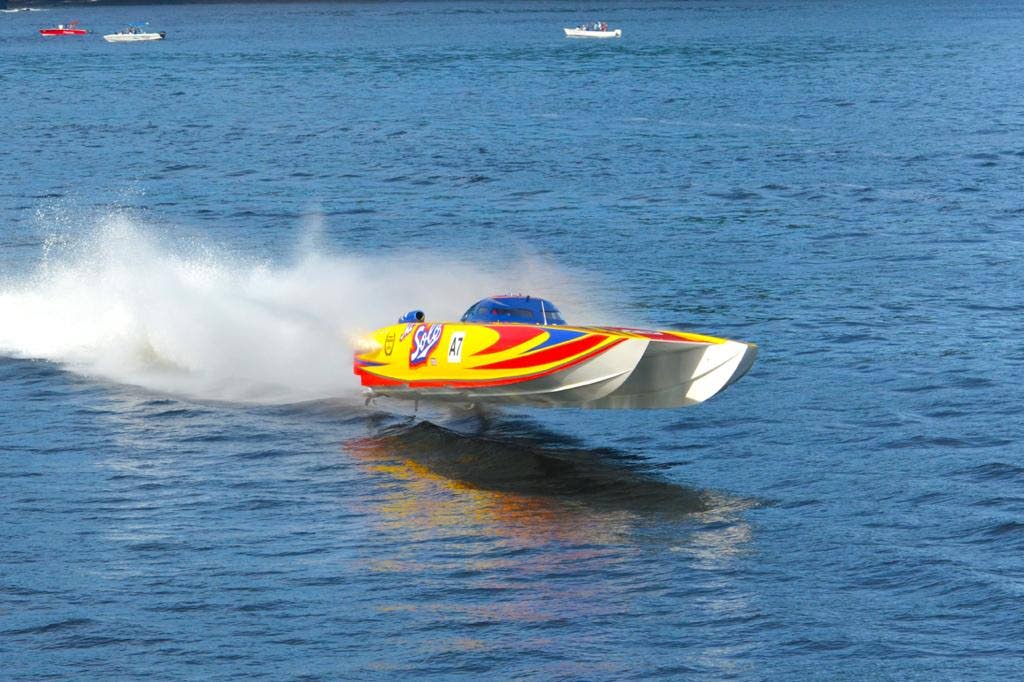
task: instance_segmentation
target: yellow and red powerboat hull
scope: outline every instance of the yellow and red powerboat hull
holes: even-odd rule
[[[695,404],[708,399],[741,377],[756,359],[756,345],[685,332],[551,325],[456,322],[411,322],[382,328],[363,340],[354,357],[354,372],[372,395],[425,400],[597,408],[670,408]]]

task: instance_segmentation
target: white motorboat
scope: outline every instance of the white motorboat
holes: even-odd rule
[[[622,29],[610,29],[606,22],[592,22],[573,28],[563,28],[566,37],[601,38],[620,38],[622,34]]]
[[[165,38],[165,32],[151,32],[144,30],[144,25],[132,25],[113,34],[103,35],[104,39],[108,42],[131,42],[161,40]]]

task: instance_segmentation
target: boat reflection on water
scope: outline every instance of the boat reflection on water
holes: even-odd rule
[[[380,502],[382,512],[394,522],[415,527],[485,525],[490,533],[531,543],[541,539],[590,544],[622,543],[642,525],[691,524],[694,533],[713,518],[751,506],[750,501],[732,500],[721,495],[676,484],[648,473],[634,457],[612,450],[546,448],[528,440],[464,434],[423,420],[411,426],[389,426],[377,435],[348,441],[345,449],[372,468],[404,483]]]
[[[757,611],[756,600],[732,584],[736,563],[749,550],[751,531],[741,512],[754,502],[678,485],[651,474],[641,459],[613,450],[549,448],[544,443],[565,441],[567,437],[507,420],[484,425],[483,434],[468,435],[428,422],[400,425],[385,423],[377,434],[345,442],[345,450],[370,477],[359,504],[361,539],[356,546],[356,564],[373,588],[390,596],[376,607],[381,616],[407,631],[424,633],[415,645],[425,659],[460,660],[487,652],[506,656],[510,646],[545,652],[557,666],[565,663],[559,632],[578,627],[596,639],[603,637],[601,625],[626,617],[642,619],[658,608],[683,609],[692,623],[712,625],[720,619],[748,618]],[[577,660],[570,655],[572,677],[623,677],[632,661]],[[697,652],[701,667],[729,673],[731,655],[711,645]],[[557,677],[562,667],[543,670]]]

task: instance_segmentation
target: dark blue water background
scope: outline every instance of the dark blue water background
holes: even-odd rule
[[[98,7],[0,15],[0,598],[0,662],[10,679],[176,679],[469,676],[617,679],[673,675],[765,679],[1003,679],[1024,676],[1024,393],[1024,259],[1024,7],[1016,3],[792,2],[644,3],[454,2]],[[749,376],[707,404],[680,412],[507,411],[480,417],[360,402],[348,366],[350,336],[423,304],[431,315],[453,315],[497,286],[547,294],[575,321],[675,326],[758,342],[762,355]],[[560,28],[600,17],[625,30],[619,42],[566,41]],[[136,20],[168,33],[164,43],[110,46],[98,37]],[[82,39],[40,39],[37,28],[75,18],[95,33]]]

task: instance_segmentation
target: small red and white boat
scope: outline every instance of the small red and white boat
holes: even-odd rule
[[[66,24],[60,24],[52,28],[43,28],[38,31],[43,36],[58,36],[81,35],[85,35],[89,32],[85,29],[79,28],[77,20]]]

